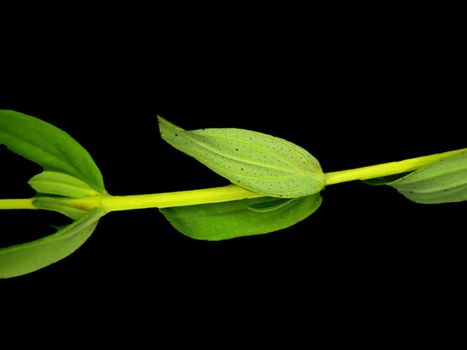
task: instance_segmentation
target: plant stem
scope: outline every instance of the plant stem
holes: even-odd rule
[[[439,160],[447,157],[465,153],[467,152],[467,147],[466,149],[462,149],[440,153],[393,162],[386,163],[358,168],[334,172],[329,172],[325,174],[325,184],[330,185],[357,180],[364,180],[386,176],[399,174],[413,171]]]
[[[161,208],[182,206],[215,203],[246,199],[263,197],[263,195],[245,189],[236,185],[194,190],[163,193],[123,196],[112,196],[108,195],[69,199],[62,199],[63,202],[75,208],[88,209],[99,207],[107,211],[115,211],[150,208]],[[452,151],[387,163],[340,171],[325,173],[325,185],[330,185],[357,180],[362,180],[410,172],[444,158],[467,152],[467,148]],[[0,199],[0,209],[37,209],[33,203],[33,198],[28,199]]]
[[[80,208],[89,209],[98,206],[102,207],[105,211],[115,211],[152,208],[161,208],[182,206],[223,202],[235,200],[263,197],[263,195],[245,189],[236,185],[229,185],[227,186],[203,189],[162,193],[137,195],[119,196],[108,196],[67,200],[67,203]]]
[[[32,204],[33,200],[34,199],[31,198],[27,199],[0,199],[0,210],[3,209],[36,209],[36,207]]]

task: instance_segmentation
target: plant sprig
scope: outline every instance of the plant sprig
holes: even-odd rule
[[[327,186],[354,180],[363,180],[372,185],[387,185],[396,189],[407,198],[418,203],[439,203],[467,201],[467,149],[463,149],[354,169],[324,173],[317,159],[304,149],[288,141],[258,132],[239,129],[204,129],[187,131],[159,117],[159,126],[162,138],[177,149],[193,157],[229,181],[229,185],[213,188],[165,193],[122,196],[112,196],[106,192],[101,172],[88,152],[67,133],[44,121],[15,111],[0,110],[0,145],[5,145],[12,151],[42,166],[43,172],[31,178],[29,184],[37,193],[33,198],[19,199],[0,199],[0,209],[37,209],[57,211],[69,217],[73,223],[59,229],[56,233],[37,240],[0,249],[0,278],[19,276],[40,269],[64,258],[80,247],[94,231],[101,217],[113,211],[149,208],[157,208],[178,231],[190,237],[205,240],[220,240],[272,232],[292,226],[315,212],[322,203],[321,191]]]

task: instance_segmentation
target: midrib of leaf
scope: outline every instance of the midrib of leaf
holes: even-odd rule
[[[259,175],[249,175],[242,173],[237,172],[230,170],[229,171],[230,173],[239,177],[244,177],[257,179],[261,179],[265,181],[276,181],[279,179],[284,179],[293,178],[297,176],[295,175],[271,177],[273,176],[268,177]],[[301,192],[301,191],[309,189],[309,186],[305,185],[304,186],[296,187],[297,186],[293,187],[295,188],[293,192]],[[220,173],[224,173],[223,171],[216,167],[211,165],[211,167],[215,169]],[[281,197],[276,197],[279,198],[283,198]]]
[[[301,167],[297,167],[297,165],[288,158],[276,151],[272,149],[260,146],[256,144],[250,144],[244,141],[223,135],[209,135],[210,137],[222,139],[230,141],[235,143],[239,143],[253,148],[261,152],[264,151],[275,154],[277,157],[283,160],[298,171],[305,172]],[[292,147],[288,144],[284,140],[271,136],[276,141],[278,141],[286,147]],[[306,160],[313,168],[313,164],[307,159]],[[195,135],[199,137],[205,137],[202,135]],[[295,147],[293,151],[298,151]],[[236,160],[236,157],[230,157]],[[264,164],[258,163],[259,166]],[[280,167],[276,169],[281,169]],[[309,157],[304,157],[307,158]],[[255,163],[250,163],[253,164]]]
[[[248,160],[249,161],[233,156],[229,156],[222,153],[216,150],[202,141],[196,140],[194,138],[187,135],[182,135],[187,138],[199,146],[226,159],[231,159],[244,164],[254,165],[255,166],[272,169],[292,174],[297,176],[297,173],[289,169],[276,166],[265,163]],[[255,146],[257,145],[252,145],[245,142],[239,141],[235,139],[228,138],[229,140],[233,140],[236,142],[245,144],[258,150],[266,150],[276,154],[282,159],[288,163],[302,174],[308,177],[312,177],[311,171],[307,172],[300,168],[299,168],[289,160],[278,153],[266,148]],[[202,135],[198,135],[196,136],[202,137]]]
[[[266,139],[269,137],[288,148],[293,148],[295,152],[296,152],[303,156],[308,164],[313,168],[317,165],[312,162],[311,156],[308,151],[299,146],[292,143],[279,137],[274,136],[265,134],[259,132],[247,130],[262,137]],[[260,150],[263,149],[271,152],[277,154],[277,156],[286,161],[290,163],[290,159],[284,156],[280,153],[272,149],[261,147],[255,144],[250,144],[244,141],[238,140],[235,138],[223,135],[214,135],[209,133],[208,135],[211,137],[214,137],[226,139],[230,141],[239,142],[243,144],[248,145]],[[237,129],[233,128],[235,130],[246,131],[242,129]],[[218,130],[216,129],[206,129],[206,131],[211,130]],[[195,130],[191,133],[196,133],[197,130]],[[297,166],[293,163],[291,163],[292,166]],[[190,130],[185,132],[190,133]],[[299,171],[303,169],[298,168]],[[203,136],[202,134],[197,136]]]

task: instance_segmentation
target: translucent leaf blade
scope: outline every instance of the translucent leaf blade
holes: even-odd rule
[[[221,203],[159,209],[161,212],[178,231],[192,238],[213,241],[222,240],[245,236],[263,234],[287,228],[303,220],[318,209],[322,200],[320,194],[315,194],[310,196],[294,199],[258,198]],[[277,203],[281,200],[285,203]]]
[[[0,249],[0,278],[8,278],[23,275],[40,269],[58,261],[68,256],[81,246],[90,236],[94,230],[99,220],[105,213],[99,209],[94,209],[79,220],[58,230],[55,234],[33,241]]]
[[[304,149],[283,139],[253,131],[232,128],[218,129],[203,129],[191,131],[186,131],[159,117],[159,125],[162,138],[175,148],[195,158],[215,172],[229,180],[233,183],[252,191],[273,197],[290,198],[300,197],[318,193],[324,186],[324,175],[318,161]]]

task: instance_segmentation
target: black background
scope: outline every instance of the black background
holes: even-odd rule
[[[226,182],[195,161],[171,148],[160,139],[155,115],[159,114],[187,129],[211,127],[236,127],[260,131],[287,139],[308,149],[327,172],[413,157],[465,147],[465,130],[461,125],[465,118],[465,55],[459,42],[457,22],[442,25],[431,19],[396,17],[350,18],[343,14],[336,18],[332,12],[326,16],[280,18],[257,15],[203,26],[200,22],[177,32],[180,21],[163,26],[144,19],[138,27],[86,32],[81,28],[66,34],[65,39],[48,32],[34,36],[3,53],[0,108],[16,110],[39,117],[67,131],[91,153],[102,172],[110,194],[137,194],[219,186]],[[293,309],[307,305],[325,321],[337,314],[348,321],[362,312],[369,318],[384,314],[394,316],[403,311],[426,316],[439,309],[455,307],[463,288],[465,204],[415,205],[389,188],[375,188],[356,182],[326,187],[322,207],[304,222],[277,233],[213,243],[192,240],[175,231],[156,210],[112,213],[102,219],[92,237],[73,255],[36,273],[0,282],[0,289],[37,291],[52,286],[68,291],[80,288],[104,296],[130,289],[137,300],[156,302],[176,298],[176,303],[216,304],[227,309],[230,301],[248,299],[259,307]],[[60,216],[41,212],[0,212],[2,245],[39,237],[49,230],[49,224],[64,223]],[[1,198],[33,196],[25,182],[41,169],[1,148]]]

